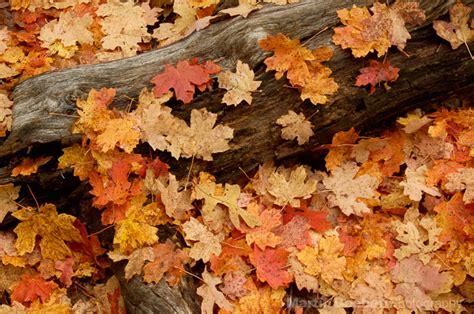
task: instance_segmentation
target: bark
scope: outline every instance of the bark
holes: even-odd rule
[[[191,109],[204,107],[213,112],[220,112],[219,123],[227,124],[235,130],[231,151],[214,155],[214,162],[195,161],[191,171],[208,170],[223,180],[233,179],[243,171],[250,171],[265,161],[272,159],[282,161],[312,156],[311,150],[319,144],[328,143],[336,132],[354,127],[358,130],[370,130],[414,108],[425,107],[448,98],[474,98],[474,65],[465,49],[452,50],[448,43],[437,37],[431,25],[431,21],[445,14],[455,0],[425,0],[420,2],[428,17],[426,24],[411,30],[412,37],[403,54],[392,49],[387,57],[391,64],[401,68],[400,77],[387,92],[380,86],[374,95],[369,95],[366,89],[354,87],[354,82],[359,70],[364,64],[364,59],[354,59],[349,51],[344,51],[331,43],[332,28],[338,25],[336,10],[356,5],[370,5],[374,1],[334,1],[314,0],[286,6],[267,6],[246,18],[227,18],[170,46],[155,50],[135,57],[103,64],[91,65],[49,73],[29,79],[17,86],[14,91],[13,125],[11,134],[0,144],[0,184],[21,180],[10,177],[12,167],[31,150],[60,155],[60,146],[79,141],[80,137],[71,134],[70,130],[75,118],[66,117],[75,113],[75,98],[85,98],[91,88],[117,87],[117,107],[124,108],[129,102],[123,96],[136,97],[144,86],[151,87],[150,79],[162,70],[165,63],[175,64],[179,60],[197,57],[201,60],[215,60],[225,69],[233,69],[238,59],[250,65],[256,73],[256,79],[263,81],[260,92],[254,93],[252,106],[242,104],[237,107],[227,107],[220,102],[225,91],[218,90],[202,93],[189,105],[175,104],[174,113],[187,119]],[[284,79],[276,81],[273,72],[266,73],[263,60],[270,55],[259,48],[258,42],[262,37],[282,33],[291,38],[300,38],[309,49],[327,45],[332,46],[335,52],[333,59],[327,63],[340,87],[338,93],[330,98],[329,105],[316,107],[308,102],[302,102],[298,91],[289,87]],[[170,288],[166,284],[146,285],[136,278],[127,283],[121,276],[128,310],[133,313],[192,313],[197,311],[195,289],[188,277],[178,288]],[[289,110],[302,111],[315,126],[315,134],[307,145],[298,146],[295,141],[285,141],[280,138],[280,128],[274,122]],[[186,175],[190,167],[190,160],[174,160],[168,153],[156,153],[171,166],[171,171],[181,176]],[[30,179],[39,185],[50,188],[51,180],[60,178],[60,172],[52,170]],[[473,7],[474,0],[463,2]]]

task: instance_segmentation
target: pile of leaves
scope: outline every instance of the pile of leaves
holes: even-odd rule
[[[460,312],[465,310],[463,300],[473,299],[474,255],[474,110],[449,111],[444,109],[425,115],[418,110],[398,119],[397,125],[375,138],[360,137],[354,129],[335,134],[331,144],[318,148],[327,150],[324,172],[306,165],[278,166],[265,162],[245,185],[218,183],[211,173],[178,179],[164,162],[143,153],[143,146],[168,153],[175,158],[195,158],[212,161],[214,154],[230,150],[234,130],[218,121],[218,115],[205,109],[191,109],[189,122],[173,115],[170,98],[191,104],[196,92],[211,88],[217,75],[218,87],[228,90],[221,101],[230,107],[252,102],[252,94],[260,85],[249,66],[237,60],[235,72],[222,70],[216,62],[193,59],[166,65],[152,80],[153,90],[143,89],[137,102],[127,111],[112,110],[116,89],[91,90],[87,99],[77,100],[78,117],[71,132],[82,135],[82,143],[66,147],[56,166],[62,170],[72,169],[75,176],[91,185],[92,206],[99,211],[104,229],[113,228],[113,241],[102,242],[75,216],[57,211],[55,204],[20,205],[17,201],[23,187],[8,184],[0,186],[0,223],[9,214],[18,220],[13,230],[0,231],[0,249],[3,297],[0,313],[57,312],[125,312],[118,279],[110,274],[110,266],[115,262],[126,260],[125,279],[141,276],[146,283],[165,281],[172,286],[179,285],[184,275],[196,277],[203,313],[283,312],[289,308],[301,313],[305,307],[318,307],[321,313],[345,313],[344,308]],[[22,30],[0,32],[0,72],[9,74],[0,77],[12,86],[16,81],[70,62],[67,66],[132,55],[149,48],[152,36],[160,46],[178,40],[198,28],[213,12],[219,1],[175,1],[173,24],[165,19],[151,35],[146,25],[155,25],[160,8],[129,2],[52,2],[20,1],[12,3],[15,24]],[[335,29],[333,42],[351,50],[356,58],[375,52],[382,58],[391,45],[403,50],[410,36],[404,23],[423,24],[425,15],[416,2],[397,2],[390,6],[376,2],[373,7],[337,11],[344,26]],[[260,40],[260,47],[274,54],[265,60],[268,71],[275,70],[277,80],[285,76],[289,83],[314,105],[326,103],[339,87],[323,63],[332,57],[332,48],[322,47],[311,50],[302,46],[299,41],[280,34]],[[470,12],[460,2],[451,9],[451,23],[440,21],[433,26],[456,48],[474,38],[467,22]],[[304,144],[313,136],[312,125],[303,114],[291,111],[274,122],[282,127],[282,138]],[[359,86],[371,85],[371,94],[380,82],[394,82],[398,77],[398,69],[385,61],[371,60],[354,82]],[[44,164],[56,162],[49,155],[25,160],[13,170],[12,176],[28,176]],[[178,237],[159,240],[158,231],[164,227],[175,229]],[[230,14],[258,8],[259,4],[243,1]],[[3,114],[4,134],[8,131],[8,114]],[[10,105],[6,92],[0,93],[0,100]],[[295,291],[307,293],[305,298],[298,297]],[[0,102],[0,109],[10,108]]]

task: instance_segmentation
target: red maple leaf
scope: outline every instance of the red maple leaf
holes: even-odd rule
[[[75,228],[79,230],[81,236],[82,242],[72,242],[69,246],[73,251],[82,253],[81,262],[94,262],[101,265],[105,263],[98,261],[98,256],[103,255],[106,251],[101,245],[97,236],[98,235],[88,235],[85,225],[80,222],[77,218],[73,224]]]
[[[39,297],[42,303],[46,302],[50,296],[53,290],[59,286],[52,281],[47,281],[39,274],[32,276],[25,274],[21,276],[21,280],[14,288],[11,296],[11,300],[23,303],[26,302],[33,302]]]
[[[359,87],[364,86],[370,84],[370,94],[374,94],[376,85],[382,82],[392,82],[398,80],[398,73],[400,69],[391,65],[388,61],[381,63],[375,60],[369,60],[369,66],[365,67],[360,70],[361,74],[356,77],[356,81],[355,85]],[[385,85],[386,89],[389,86]]]
[[[193,98],[196,85],[202,91],[206,88],[207,84],[211,81],[210,74],[218,73],[221,69],[218,65],[211,61],[207,61],[202,64],[198,64],[197,58],[193,58],[190,62],[186,60],[178,61],[176,68],[169,64],[166,64],[164,72],[155,76],[151,81],[155,85],[154,90],[154,94],[156,97],[160,97],[172,88],[174,89],[177,99],[181,100],[185,103],[189,103]]]
[[[292,220],[296,216],[301,216],[307,218],[308,222],[312,229],[320,233],[322,233],[332,228],[332,225],[327,219],[329,212],[325,211],[315,211],[307,208],[303,201],[301,203],[303,208],[294,208],[290,206],[287,206],[283,215],[283,221],[285,225]]]
[[[61,272],[60,281],[65,284],[66,288],[72,285],[72,278],[74,274],[73,268],[74,262],[74,257],[70,257],[65,260],[61,261],[55,261],[55,269]]]
[[[293,279],[286,269],[287,262],[289,253],[283,248],[271,249],[273,248],[267,248],[262,251],[256,246],[254,246],[254,252],[250,256],[250,260],[255,267],[258,279],[263,282],[265,281],[274,289],[281,287],[286,287]]]

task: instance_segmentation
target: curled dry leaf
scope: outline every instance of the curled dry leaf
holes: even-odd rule
[[[306,120],[306,119],[303,113],[296,114],[293,110],[289,110],[287,115],[284,115],[277,119],[276,123],[282,126],[281,135],[283,139],[290,140],[297,139],[298,145],[302,145],[308,142],[310,137],[314,135],[314,133],[312,130],[313,126],[310,121]]]
[[[49,162],[52,158],[52,156],[43,156],[38,158],[32,159],[28,157],[27,157],[23,160],[21,164],[12,169],[12,176],[24,175],[25,176],[32,174],[37,172],[39,167]]]
[[[436,31],[437,35],[446,40],[451,44],[452,49],[456,49],[464,43],[469,50],[467,43],[471,42],[474,38],[474,29],[469,26],[470,20],[470,16],[472,9],[460,2],[458,2],[449,9],[450,22],[438,20],[433,21],[433,26]],[[471,26],[473,25],[471,22]]]
[[[249,65],[238,60],[236,68],[236,74],[229,71],[222,72],[218,76],[219,87],[228,90],[224,95],[222,102],[228,105],[232,105],[236,106],[242,102],[242,101],[246,101],[248,104],[252,104],[252,99],[251,92],[255,91],[260,85],[262,81],[254,81],[254,72],[250,69]]]

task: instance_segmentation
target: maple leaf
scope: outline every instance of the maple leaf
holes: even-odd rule
[[[5,136],[9,130],[10,131],[11,131],[12,121],[12,109],[13,103],[8,97],[8,96],[0,92],[0,137]],[[2,70],[1,69],[2,65],[0,63],[0,79]]]
[[[178,16],[173,23],[160,23],[159,27],[155,29],[152,36],[160,41],[160,45],[163,46],[168,45],[181,39],[187,36],[192,33],[196,29],[197,25],[197,8],[192,7],[189,1],[185,0],[175,0],[173,3],[173,12],[177,14]]]
[[[472,9],[460,2],[457,2],[449,9],[450,21],[449,23],[445,21],[437,20],[433,21],[433,27],[436,31],[437,35],[446,40],[450,42],[452,49],[456,49],[464,43],[469,51],[468,43],[474,39],[474,30],[469,27],[469,22],[470,16]]]
[[[303,217],[307,219],[309,224],[312,229],[320,233],[323,233],[328,230],[332,228],[332,224],[326,219],[330,212],[323,210],[312,210],[309,208],[296,208],[289,206],[287,206],[283,215],[283,221],[285,224],[291,221],[296,217]]]
[[[370,84],[370,94],[374,94],[376,85],[382,82],[386,82],[384,85],[387,90],[389,88],[387,84],[389,82],[395,82],[398,78],[398,73],[400,69],[391,65],[388,61],[381,63],[376,60],[369,60],[369,66],[365,67],[360,70],[361,74],[356,77],[356,81],[355,86],[359,86],[358,87]]]
[[[311,275],[320,275],[323,280],[329,283],[336,279],[343,279],[342,273],[346,266],[346,258],[343,256],[339,256],[344,247],[337,236],[332,236],[325,238],[321,238],[316,248],[307,246],[307,247],[296,255],[299,261],[305,265],[305,272]]]
[[[123,149],[125,152],[130,153],[135,148],[139,141],[140,136],[137,130],[137,121],[130,116],[125,115],[124,117],[104,121],[102,133],[98,135],[96,139],[96,143],[100,146],[103,152],[107,152],[113,149],[117,146]]]
[[[251,293],[239,299],[239,303],[238,303],[234,312],[239,314],[250,313],[281,313],[282,308],[285,306],[284,298],[286,294],[285,289],[281,288],[277,289],[273,289],[268,286],[264,286],[260,288],[254,288]]]
[[[169,151],[173,157],[177,159],[181,156],[189,158],[194,156],[208,161],[212,160],[212,154],[228,150],[230,147],[228,143],[233,137],[233,129],[223,125],[218,125],[214,127],[217,119],[217,114],[211,113],[204,108],[199,110],[193,109],[191,112],[191,126],[188,126],[184,121],[174,117],[170,114],[171,109],[165,106],[163,110],[157,108],[156,112],[147,117],[145,114],[150,110],[145,110],[141,118],[141,122],[142,136],[154,149],[165,150]]]
[[[232,300],[237,300],[244,296],[248,294],[250,289],[247,288],[246,285],[251,279],[248,278],[245,272],[239,270],[232,272],[224,274],[223,282],[224,286],[220,289],[224,294]]]
[[[107,251],[103,248],[102,249],[99,239],[97,235],[89,235],[85,226],[77,219],[73,224],[75,228],[79,230],[81,236],[82,242],[74,242],[70,244],[71,250],[75,252],[82,252],[81,260],[87,262],[93,262],[93,261],[97,264],[102,265],[98,257]]]
[[[418,212],[416,211],[415,215],[412,214],[413,209],[409,209],[405,214],[405,220],[403,223],[397,220],[393,221],[392,225],[397,234],[396,239],[405,244],[395,250],[394,255],[399,261],[414,254],[418,254],[421,261],[425,264],[427,264],[431,258],[430,253],[439,249],[443,244],[437,239],[441,232],[433,216],[426,216],[418,220]]]
[[[0,79],[3,79],[12,77],[17,75],[21,73],[4,63],[0,63]]]
[[[77,218],[67,214],[57,214],[56,207],[52,204],[45,204],[37,210],[30,207],[26,207],[19,210],[12,214],[13,216],[21,221],[14,230],[18,237],[15,246],[19,255],[33,252],[36,242],[36,236],[41,236],[38,240],[42,258],[50,258],[53,260],[61,260],[71,255],[71,251],[65,242],[81,242],[81,237],[79,232],[72,224]]]
[[[207,227],[199,222],[196,218],[191,217],[189,221],[183,224],[183,230],[185,234],[185,239],[195,241],[198,243],[194,243],[189,253],[190,257],[197,261],[201,259],[205,262],[209,261],[211,254],[219,256],[221,252],[221,246],[220,242],[224,239],[224,235],[221,233],[216,235],[209,231]]]
[[[431,308],[432,304],[432,299],[426,294],[429,293],[434,295],[450,291],[452,283],[452,280],[446,272],[440,273],[436,267],[425,265],[414,256],[412,256],[397,263],[391,271],[392,281],[398,284],[397,285],[393,292],[404,297],[406,306],[413,311],[417,307],[421,309],[422,307]]]
[[[276,198],[274,202],[276,205],[283,206],[288,204],[297,208],[300,204],[300,200],[296,198],[309,198],[316,189],[316,180],[310,176],[304,166],[299,166],[294,169],[288,169],[281,167],[276,171],[272,173],[268,179],[269,186],[268,187],[268,193]]]
[[[244,230],[248,228],[243,228],[245,235],[246,240],[249,245],[253,244],[253,243],[261,249],[264,250],[266,246],[273,247],[273,248],[281,242],[282,238],[273,233],[272,229],[280,225],[281,225],[281,215],[277,209],[265,209],[260,215],[261,226],[246,230]]]
[[[260,47],[265,50],[274,52],[274,56],[267,58],[264,62],[267,67],[267,71],[276,70],[275,79],[280,79],[285,73],[291,85],[300,89],[302,93],[301,98],[304,100],[309,98],[313,104],[323,104],[327,102],[327,96],[334,94],[338,90],[338,85],[330,76],[332,72],[329,68],[323,66],[321,62],[327,61],[332,57],[333,53],[332,49],[328,47],[318,48],[312,51],[301,46],[299,40],[290,40],[282,34],[277,34],[275,37],[269,36],[259,42]]]
[[[96,12],[97,15],[104,18],[100,21],[102,32],[106,34],[102,39],[102,47],[109,50],[120,48],[124,58],[135,55],[139,49],[139,43],[151,41],[151,36],[147,31],[147,23],[152,22],[145,19],[145,10],[140,6],[131,1],[122,2],[118,0],[112,0],[99,6]]]
[[[293,279],[286,269],[286,266],[289,254],[287,250],[283,248],[275,248],[277,249],[267,248],[262,251],[256,246],[254,246],[254,250],[250,257],[250,261],[256,268],[257,278],[264,283],[265,281],[274,289],[281,287],[286,287]]]
[[[180,185],[175,176],[170,173],[168,174],[168,178],[162,177],[154,178],[153,170],[147,170],[147,175],[144,180],[144,187],[153,193],[156,194],[160,193],[161,202],[165,205],[166,213],[169,217],[177,219],[184,219],[185,211],[195,208],[192,204],[191,190],[187,190],[179,191]]]
[[[418,2],[410,1],[403,2],[397,0],[394,4],[389,7],[385,4],[375,2],[371,9],[373,16],[365,6],[361,8],[354,5],[352,9],[343,9],[337,11],[338,17],[345,26],[335,28],[332,40],[335,44],[340,45],[344,49],[351,48],[352,54],[356,57],[361,57],[365,56],[370,52],[377,51],[379,57],[385,54],[391,45],[395,45],[401,50],[405,48],[406,41],[411,38],[404,24],[420,25],[424,22],[426,18],[423,10],[419,8]]]
[[[133,250],[147,245],[151,245],[158,242],[157,228],[153,226],[162,223],[160,210],[156,205],[156,203],[151,203],[147,205],[142,205],[146,200],[146,195],[140,194],[131,199],[125,214],[125,218],[115,223],[115,236],[113,242],[114,244],[118,244],[119,252],[126,254],[132,252]]]
[[[234,73],[227,71],[219,73],[218,77],[219,87],[228,90],[223,96],[222,103],[225,103],[227,105],[232,105],[236,106],[242,102],[242,101],[246,101],[249,105],[252,103],[252,99],[251,92],[255,91],[260,85],[262,81],[254,81],[254,72],[250,69],[249,65],[238,60],[236,67],[236,73]]]
[[[195,86],[198,86],[202,92],[211,80],[210,74],[214,74],[220,72],[221,68],[212,61],[207,61],[200,65],[195,57],[191,62],[184,60],[178,61],[176,68],[168,64],[165,65],[165,69],[163,73],[159,74],[152,78],[151,82],[155,85],[154,90],[155,97],[160,97],[173,88],[177,99],[182,100],[185,104],[192,101],[195,91]]]
[[[317,292],[319,289],[319,283],[318,279],[314,276],[309,274],[304,271],[305,267],[298,259],[295,253],[293,253],[289,256],[288,261],[289,266],[288,272],[294,277],[295,283],[298,289],[301,290],[304,288],[311,292]]]
[[[348,157],[351,151],[352,145],[350,144],[355,144],[358,138],[358,134],[353,127],[347,131],[339,131],[333,136],[329,151],[325,158],[326,165],[326,169],[331,170],[331,171],[342,164]]]
[[[239,218],[240,216],[249,227],[254,227],[262,224],[259,218],[251,213],[241,208],[236,204],[240,194],[240,187],[236,185],[225,184],[224,190],[222,194],[218,194],[217,189],[218,186],[213,182],[206,182],[204,183],[195,185],[195,189],[196,199],[204,199],[205,201],[202,210],[203,217],[211,214],[217,204],[219,203],[227,207],[229,211],[229,217],[232,223],[236,228],[240,228],[240,222]]]
[[[400,186],[404,187],[403,193],[408,196],[414,201],[419,201],[422,199],[423,193],[426,193],[433,196],[440,196],[438,189],[434,187],[427,187],[426,182],[425,174],[428,166],[424,165],[414,170],[407,168],[405,172],[406,179],[404,181],[400,182]]]
[[[306,119],[303,113],[296,114],[293,110],[289,110],[287,115],[283,115],[277,119],[276,123],[282,126],[281,135],[283,139],[290,140],[297,139],[298,145],[302,145],[308,142],[310,137],[314,135],[314,133],[312,130],[313,126],[310,121],[306,120]]]
[[[436,217],[437,224],[442,230],[440,237],[440,240],[445,243],[458,238],[462,240],[471,237],[474,232],[474,215],[471,204],[465,205],[462,199],[462,193],[458,192],[453,195],[449,201],[439,203],[434,207],[434,211],[438,213]]]
[[[447,182],[445,185],[446,190],[451,193],[460,191],[465,190],[463,197],[464,204],[474,203],[474,168],[460,168],[455,172],[448,174],[446,178]]]
[[[240,0],[238,6],[234,7],[232,7],[222,10],[219,11],[219,14],[228,14],[231,16],[235,16],[239,15],[243,17],[243,18],[247,18],[247,17],[252,11],[260,9],[263,6],[257,4],[253,5],[252,3],[248,3],[244,0]]]
[[[92,25],[93,19],[91,15],[87,14],[80,16],[71,11],[67,11],[65,12],[61,12],[58,19],[53,20],[44,25],[41,29],[38,38],[43,42],[42,47],[47,48],[51,51],[50,47],[57,42],[61,43],[65,47],[76,47],[76,43],[83,44],[93,44],[93,33],[88,28]]]
[[[62,261],[55,261],[55,269],[59,271],[60,271],[61,274],[59,278],[62,283],[67,287],[70,287],[72,284],[72,278],[74,274],[73,268],[74,262],[74,258],[69,256],[66,260]]]
[[[213,308],[216,303],[221,309],[229,311],[233,311],[234,307],[225,297],[223,293],[218,290],[217,289],[216,285],[220,284],[223,281],[218,277],[212,275],[205,269],[202,275],[204,284],[197,288],[197,294],[201,296],[203,300],[201,304],[201,314],[214,314]]]
[[[139,275],[142,271],[144,265],[146,261],[153,261],[155,258],[154,252],[152,247],[145,247],[134,250],[130,255],[124,255],[114,251],[108,252],[108,256],[115,262],[123,260],[128,259],[128,263],[125,267],[125,279],[129,280],[135,275]]]
[[[6,50],[8,46],[9,45],[7,45],[10,38],[9,32],[7,27],[6,26],[0,29],[0,55],[4,53]]]
[[[23,160],[21,164],[12,169],[12,176],[25,175],[29,175],[37,172],[39,167],[49,162],[52,158],[52,156],[44,156],[33,159],[27,157]]]
[[[283,225],[275,227],[272,232],[282,239],[279,245],[286,248],[296,247],[299,248],[304,248],[307,244],[311,243],[310,235],[309,232],[310,226],[307,218],[300,216],[295,216],[291,221]]]
[[[247,257],[253,250],[249,247],[244,239],[235,240],[235,239],[230,238],[221,242],[222,246],[222,253],[218,256],[212,255],[210,261],[211,269],[215,275],[222,275],[229,272],[238,271],[243,271],[247,273],[251,270],[242,257]]]
[[[144,281],[148,283],[154,282],[159,283],[163,276],[170,285],[174,285],[178,284],[181,278],[185,273],[183,263],[187,262],[189,259],[188,255],[183,251],[176,248],[175,244],[168,240],[164,243],[158,243],[153,246],[154,260],[143,267],[144,275]]]
[[[33,276],[27,274],[23,274],[21,280],[21,281],[12,288],[12,293],[11,297],[12,301],[22,302],[20,303],[33,302],[39,298],[43,304],[45,303],[51,295],[52,291],[59,287],[58,285],[52,281],[47,281],[38,274]]]
[[[0,185],[0,223],[2,223],[5,217],[9,212],[13,212],[17,210],[18,206],[15,201],[19,196],[20,186],[15,187],[12,183],[7,183],[9,184]]]
[[[397,123],[398,123],[404,126],[403,131],[408,134],[414,133],[433,121],[432,119],[426,116],[422,116],[422,114],[421,110],[417,109],[416,110],[410,113],[408,113],[406,117],[401,117],[397,119]]]
[[[331,191],[327,198],[331,206],[338,206],[345,215],[354,214],[360,216],[365,213],[370,213],[370,208],[364,203],[360,201],[361,198],[366,199],[374,199],[377,195],[376,189],[379,184],[377,178],[371,176],[366,174],[360,176],[356,176],[359,169],[356,163],[352,162],[344,162],[341,166],[336,168],[331,171],[331,176],[324,175],[323,183],[327,189]]]

